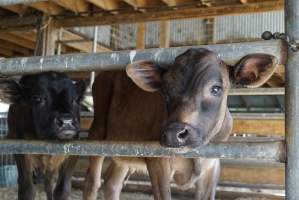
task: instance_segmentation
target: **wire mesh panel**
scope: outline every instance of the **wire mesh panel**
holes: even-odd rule
[[[13,155],[9,154],[0,154],[0,187],[5,187],[12,186],[16,185],[17,181],[17,171]],[[2,113],[4,112],[0,113],[0,139],[4,139],[7,137],[8,131],[7,114],[6,112]]]

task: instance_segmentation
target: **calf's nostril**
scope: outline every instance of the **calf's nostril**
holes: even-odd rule
[[[178,140],[182,141],[183,140],[184,140],[188,137],[189,133],[187,129],[185,127],[184,129],[178,132],[177,135]]]

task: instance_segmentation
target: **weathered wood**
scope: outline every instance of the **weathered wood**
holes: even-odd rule
[[[145,44],[146,24],[144,23],[139,23],[137,27],[136,43],[136,49],[145,49]]]
[[[99,25],[105,25],[123,23],[132,23],[152,21],[171,20],[177,19],[194,18],[206,18],[224,15],[234,15],[247,13],[258,12],[263,12],[277,10],[281,10],[285,7],[283,1],[277,1],[273,2],[264,2],[245,4],[221,5],[220,6],[206,7],[190,8],[174,10],[166,10],[151,12],[142,13],[122,14],[111,16],[105,16],[79,17],[75,18],[74,17],[57,20],[58,25],[64,27],[86,26]]]
[[[237,142],[213,143],[201,148],[181,148],[181,149],[161,147],[157,142],[112,142],[107,141],[103,142],[93,141],[87,141],[57,142],[32,141],[16,140],[0,140],[0,152],[4,154],[49,154],[54,155],[58,154],[71,155],[80,155],[84,156],[91,155],[95,155],[136,157],[191,157],[199,157],[222,158],[232,159],[253,160],[259,160],[275,162],[285,162],[285,151],[284,142],[280,141],[264,142]]]
[[[0,74],[5,75],[10,75],[32,73],[36,73],[44,71],[83,71],[104,70],[108,70],[124,68],[128,63],[138,60],[150,60],[162,65],[166,65],[172,63],[177,55],[179,55],[191,47],[176,47],[174,48],[137,50],[126,51],[85,54],[76,54],[56,56],[37,57],[6,59],[0,60]],[[282,51],[285,47],[285,43],[279,40],[269,41],[243,43],[194,46],[191,48],[206,48],[218,53],[221,59],[230,64],[235,62],[242,57],[251,53],[267,53],[276,57],[279,63],[285,62],[286,55]]]
[[[161,21],[160,23],[159,38],[160,36],[159,41],[159,47],[162,48],[169,48],[170,46],[170,21]]]
[[[284,137],[285,135],[285,124],[284,119],[234,119],[232,133],[237,134],[252,134],[262,136],[280,136]],[[90,118],[85,117],[81,118],[81,128],[84,130],[89,130],[93,120],[93,118]]]

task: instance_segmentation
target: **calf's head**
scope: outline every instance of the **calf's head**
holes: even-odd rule
[[[263,84],[271,75],[275,71],[276,65],[276,59],[272,56],[264,54],[251,54],[244,57],[233,66],[230,66],[225,63],[213,52],[203,48],[191,49],[176,57],[174,63],[166,68],[163,68],[152,62],[148,61],[139,61],[128,65],[126,70],[129,77],[142,89],[149,92],[160,91],[164,97],[168,113],[167,119],[164,123],[161,134],[161,145],[172,147],[193,146],[200,146],[204,145],[221,133],[224,126],[228,126],[225,119],[229,113],[227,110],[227,97],[231,82],[238,85],[242,85],[248,87],[257,87]]]
[[[32,114],[32,119],[35,131],[37,135],[40,139],[57,139],[61,140],[74,138],[80,130],[80,103],[83,97],[85,89],[85,85],[84,82],[75,82],[69,79],[65,74],[53,72],[47,72],[45,73],[30,75],[26,75],[22,77],[18,83],[12,80],[4,80],[0,81],[0,93],[5,102],[17,104],[22,104],[30,107]]]

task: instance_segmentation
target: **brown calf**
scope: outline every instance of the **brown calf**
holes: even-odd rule
[[[127,73],[119,71],[109,72],[104,72],[98,75],[93,86],[93,90],[95,117],[90,132],[90,138],[99,140],[134,141],[160,141],[162,145],[167,147],[202,146],[212,141],[226,141],[232,128],[232,119],[227,107],[227,97],[231,82],[248,86],[256,87],[262,84],[268,79],[275,69],[276,65],[274,57],[263,54],[254,54],[244,57],[234,66],[228,66],[214,53],[206,49],[190,49],[176,58],[174,63],[167,68],[163,68],[154,63],[146,61],[135,62],[127,67]],[[141,170],[147,168],[151,181],[155,199],[171,199],[170,182],[172,178],[180,188],[185,189],[192,186],[196,187],[195,199],[201,200],[214,199],[220,168],[219,159],[198,158],[194,159],[176,158],[132,158],[114,157],[105,177],[105,199],[118,200],[124,180],[132,171]],[[102,163],[105,157],[91,157],[89,170],[86,179],[86,187],[84,193],[84,200],[95,200],[97,191],[100,185]]]

